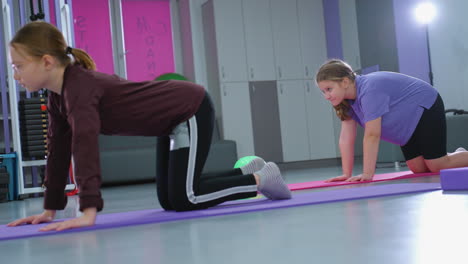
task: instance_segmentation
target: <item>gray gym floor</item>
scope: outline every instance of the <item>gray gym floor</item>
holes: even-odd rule
[[[468,244],[468,192],[449,192],[436,191],[430,192],[314,205],[164,223],[23,239],[0,242],[0,263],[148,263],[198,263],[203,264],[218,263],[363,263],[395,264],[410,263],[467,263],[466,249]],[[105,209],[102,213],[158,208],[154,184],[103,188]],[[17,218],[41,212],[42,198],[31,198],[25,200],[0,204],[0,225]],[[301,182],[324,179],[340,174],[340,167],[333,166],[309,169],[282,169],[288,183]],[[76,198],[71,198],[66,210],[58,214],[59,218],[76,216],[77,210]],[[409,182],[439,182],[438,175],[424,178],[376,183],[371,185]],[[376,173],[395,172],[395,168],[380,168]],[[359,184],[332,188],[362,188]],[[326,191],[331,190],[326,188],[312,191]],[[357,165],[355,172],[361,170]]]

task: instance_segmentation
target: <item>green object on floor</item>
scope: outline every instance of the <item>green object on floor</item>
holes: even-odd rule
[[[241,158],[235,163],[234,168],[238,168],[242,167],[246,165],[251,161],[256,158],[259,158],[256,156],[246,156]]]

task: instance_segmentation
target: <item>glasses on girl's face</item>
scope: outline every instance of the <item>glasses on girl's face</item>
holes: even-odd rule
[[[32,61],[25,61],[17,63],[12,63],[11,65],[13,69],[16,74],[21,74],[25,72],[34,62]]]
[[[24,66],[20,64],[12,64],[11,66],[15,73],[19,74],[20,73],[23,71]]]
[[[326,97],[332,92],[332,88],[328,87],[323,90],[321,90],[323,96]]]

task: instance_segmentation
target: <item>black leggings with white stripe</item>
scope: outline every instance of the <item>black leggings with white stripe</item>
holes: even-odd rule
[[[207,92],[205,97],[197,112],[192,118],[176,127],[170,136],[158,137],[157,148],[157,172],[156,181],[158,198],[161,205],[165,210],[187,211],[207,208],[231,200],[253,197],[258,193],[254,175],[242,175],[241,169],[237,169],[201,175],[210,148],[214,123],[214,113],[213,104]]]

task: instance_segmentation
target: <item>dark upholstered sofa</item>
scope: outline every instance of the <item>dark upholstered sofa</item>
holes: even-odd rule
[[[100,151],[100,160],[103,185],[126,184],[125,183],[154,181],[156,173],[156,145],[157,139],[154,137],[138,137],[116,136],[109,136],[101,135],[99,139]],[[204,172],[211,172],[219,170],[226,170],[232,168],[237,159],[237,152],[236,143],[231,140],[221,140],[218,128],[216,123],[213,135],[213,142],[205,166]]]

